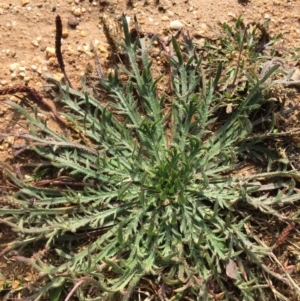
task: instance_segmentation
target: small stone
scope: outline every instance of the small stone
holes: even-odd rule
[[[79,23],[75,18],[69,18],[68,21],[68,26],[71,28],[75,29]]]
[[[84,37],[88,36],[87,35],[86,31],[80,31],[80,36]]]
[[[81,12],[84,13],[86,12],[86,9],[85,8],[81,8]]]
[[[236,14],[233,12],[229,11],[227,14],[228,16],[234,19],[236,19]]]
[[[70,48],[68,49],[67,50],[65,53],[67,56],[72,56],[74,53],[74,51]]]
[[[296,81],[300,80],[300,70],[298,67],[293,73],[291,77],[291,80]]]
[[[104,46],[100,45],[99,44],[98,49],[101,55],[102,54],[107,54],[108,51],[107,50]]]
[[[270,15],[267,13],[264,14],[264,19],[270,19]]]
[[[30,76],[26,76],[22,79],[26,82],[28,82],[32,79],[31,78]]]
[[[56,55],[55,48],[49,47],[47,47],[46,50],[46,55],[49,57],[55,57]]]
[[[55,66],[57,62],[56,58],[54,57],[50,57],[47,61],[47,65],[50,66]]]
[[[0,83],[3,87],[4,86],[7,84],[7,81],[5,80],[1,80]]]
[[[19,64],[17,63],[14,63],[10,64],[10,71],[13,72],[20,70],[19,69]]]
[[[171,21],[170,24],[170,29],[174,30],[178,30],[182,28],[183,26],[183,24],[178,20],[173,20],[175,21]]]
[[[169,21],[169,17],[168,16],[164,16],[160,19],[163,21]]]
[[[32,46],[33,44],[36,48],[37,47],[39,46],[39,42],[37,40],[33,40],[32,42]]]
[[[167,12],[168,16],[173,17],[175,14],[173,11],[169,10]]]
[[[25,6],[31,2],[28,0],[22,0],[21,5],[24,6]]]
[[[85,53],[91,58],[94,58],[95,56],[95,54],[94,53],[90,51],[86,51]]]
[[[82,12],[80,8],[76,8],[73,12],[74,16],[79,17],[81,16]]]
[[[63,28],[62,32],[62,36],[64,39],[68,37],[69,33],[67,28]]]
[[[20,77],[24,78],[26,76],[25,72],[20,72],[19,75]]]
[[[54,76],[53,77],[56,81],[61,82],[62,78],[63,80],[64,75],[61,73],[56,73],[52,75]]]
[[[32,71],[37,71],[38,67],[36,65],[32,65],[31,67]]]

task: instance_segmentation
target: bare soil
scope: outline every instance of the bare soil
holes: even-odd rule
[[[300,46],[300,1],[276,0],[249,1],[245,0],[171,0],[101,0],[97,1],[79,0],[11,0],[0,3],[0,95],[2,89],[18,85],[27,85],[42,93],[46,100],[52,102],[51,98],[45,91],[45,74],[52,74],[57,80],[61,80],[63,76],[58,65],[53,50],[55,42],[55,15],[60,15],[64,28],[64,38],[62,42],[62,50],[68,76],[74,86],[80,88],[81,76],[88,72],[96,75],[94,64],[94,55],[91,50],[89,43],[93,43],[101,60],[101,64],[105,74],[110,67],[107,60],[110,48],[103,31],[100,18],[104,16],[107,23],[117,36],[119,18],[124,13],[131,18],[132,23],[135,14],[143,31],[157,33],[166,39],[175,33],[170,28],[170,21],[179,20],[194,39],[199,42],[204,38],[213,34],[209,26],[217,26],[220,21],[231,21],[237,16],[242,15],[246,23],[251,22],[263,23],[270,18],[270,35],[282,33],[282,43],[283,49],[289,49]],[[8,255],[0,257],[0,292],[5,281],[10,280],[10,289],[17,289],[35,278],[29,267],[13,261]],[[20,118],[13,110],[2,102],[6,100],[21,101],[16,95],[2,95],[0,101],[0,133],[7,134],[21,130]],[[0,135],[0,162],[9,165],[13,164],[14,160],[12,144],[18,143]],[[14,240],[15,236],[8,228],[0,225],[0,253],[6,247],[8,243]],[[53,119],[52,124],[53,128],[60,130],[61,125],[54,121],[52,113],[43,107],[42,111],[48,119]],[[1,176],[1,189],[4,194],[7,182],[4,176]],[[79,21],[76,28],[71,28],[68,24],[70,19]],[[7,206],[3,202],[0,206]]]

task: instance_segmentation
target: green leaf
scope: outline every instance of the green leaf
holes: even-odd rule
[[[61,294],[63,289],[63,285],[60,286],[55,288],[54,288],[49,291],[49,301],[59,301],[60,299]]]

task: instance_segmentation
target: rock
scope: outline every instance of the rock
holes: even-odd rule
[[[69,33],[67,28],[63,28],[62,32],[62,36],[64,39],[68,37]]]
[[[19,64],[17,63],[13,63],[11,64],[10,65],[10,70],[12,73],[17,72],[18,72],[19,68]]]
[[[170,29],[174,30],[178,30],[182,28],[183,26],[183,24],[178,20],[173,20],[175,21],[171,21],[170,24]]]
[[[80,8],[76,8],[73,12],[74,16],[79,17],[81,16],[82,12]]]
[[[75,18],[69,18],[68,21],[68,26],[71,28],[75,29],[79,23]]]
[[[34,45],[36,47],[40,46],[39,45],[39,42],[36,40],[34,40],[31,42],[33,46]]]
[[[168,16],[164,16],[160,19],[163,21],[169,21],[169,17]]]
[[[299,81],[300,79],[300,69],[298,68],[296,68],[291,77],[291,80],[295,81]]]
[[[21,5],[24,6],[25,6],[31,2],[28,0],[22,0]]]
[[[17,78],[17,74],[13,72],[11,75],[11,80],[13,80]]]
[[[48,57],[55,57],[56,55],[55,48],[49,47],[46,48],[46,53]]]

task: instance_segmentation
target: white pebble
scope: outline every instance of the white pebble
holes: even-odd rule
[[[164,16],[160,19],[163,21],[169,21],[169,17],[168,16]]]
[[[77,17],[81,16],[82,13],[80,8],[76,8],[73,12],[73,14]]]
[[[183,24],[178,20],[173,20],[175,21],[171,21],[170,24],[170,29],[174,30],[178,30],[182,28],[183,26]]]
[[[46,49],[46,53],[48,57],[52,57],[56,56],[55,49],[56,48],[48,47]]]
[[[32,42],[32,46],[33,44],[36,48],[37,47],[39,46],[39,42],[37,40],[33,40]]]
[[[19,67],[19,64],[17,63],[14,63],[10,64],[10,71],[13,72],[18,71]]]

